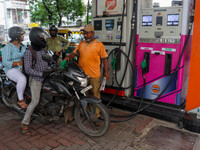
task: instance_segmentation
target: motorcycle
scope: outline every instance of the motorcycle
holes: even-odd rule
[[[64,111],[71,107],[73,111],[73,115],[76,122],[79,128],[86,134],[90,136],[97,137],[104,135],[108,131],[110,123],[110,117],[108,111],[104,105],[102,104],[101,100],[95,97],[85,95],[87,91],[93,87],[91,85],[87,86],[87,77],[84,72],[75,62],[70,62],[72,63],[68,63],[66,69],[58,71],[52,73],[44,80],[41,92],[40,101],[34,111],[32,117],[46,119],[50,121],[54,120],[54,121],[58,120],[64,116]],[[20,108],[17,104],[18,101],[16,89],[16,84],[8,79],[3,70],[0,66],[0,77],[1,93],[2,101],[7,107],[16,111],[20,113],[25,114],[25,110]],[[31,95],[30,88],[27,86],[24,93],[24,99],[27,103],[31,103]],[[97,113],[97,110],[101,112]]]

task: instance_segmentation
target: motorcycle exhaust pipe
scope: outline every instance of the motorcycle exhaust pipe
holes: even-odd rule
[[[8,107],[8,108],[18,112],[22,114],[25,114],[25,111],[24,111],[20,108],[14,105],[8,103],[5,97],[2,97],[2,100],[6,107]]]
[[[7,106],[5,107],[11,108],[11,105],[6,101],[5,97],[2,97],[2,101],[4,104],[5,105]]]
[[[2,96],[2,100],[4,104],[6,107],[15,111],[24,115],[25,115],[25,110],[20,108],[16,105],[9,104],[4,96],[3,98]],[[34,113],[33,112],[32,117],[39,117],[39,115],[38,115]]]

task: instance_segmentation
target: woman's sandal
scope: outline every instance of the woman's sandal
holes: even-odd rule
[[[28,107],[28,103],[27,105],[26,102],[23,100],[18,101],[17,103],[21,108],[26,109]]]
[[[27,125],[23,125],[25,124],[21,123],[20,126],[21,133],[26,136],[30,136],[31,135],[31,131],[29,130],[29,126]]]

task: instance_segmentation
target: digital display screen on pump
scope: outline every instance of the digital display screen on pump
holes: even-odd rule
[[[179,24],[179,15],[177,14],[168,14],[167,21],[167,25],[170,26],[178,26]]]
[[[110,20],[105,20],[105,25],[107,30],[113,30],[114,26],[114,19],[108,19]]]
[[[146,15],[142,17],[142,26],[152,26],[152,15]]]

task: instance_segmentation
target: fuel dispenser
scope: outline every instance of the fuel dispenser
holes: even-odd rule
[[[198,38],[192,40],[192,28],[194,5],[195,0],[122,0],[93,0],[93,22],[96,38],[104,44],[109,56],[109,69],[110,78],[115,78],[114,71],[118,73],[117,79],[108,82],[104,92],[114,94],[111,98],[109,94],[103,94],[102,99],[108,102],[107,106],[112,102],[123,107],[124,109],[133,110],[130,114],[120,115],[110,114],[115,118],[122,118],[118,120],[111,120],[114,122],[122,122],[132,119],[137,114],[141,112],[148,115],[176,123],[181,127],[196,132],[200,132],[199,122],[196,118],[196,115],[188,115],[188,109],[199,107],[198,103],[191,97],[199,97],[198,90],[194,88],[199,86],[199,82],[195,83],[194,80],[198,79],[198,75],[196,72],[197,65],[193,62],[199,62],[197,56],[198,50],[196,50],[198,43]],[[199,11],[195,10],[197,26],[199,21]],[[117,81],[124,77],[124,71],[126,76],[120,87]],[[166,3],[170,2],[170,6],[161,6],[158,1]],[[193,45],[193,59],[191,59],[191,46],[193,41],[196,41]],[[190,89],[188,93],[187,104],[185,99],[187,94],[188,80]],[[134,67],[126,66],[127,62],[127,57]],[[129,89],[125,88],[134,83],[134,87]],[[189,71],[195,79],[189,79]],[[190,61],[194,63],[191,64],[192,69],[190,71]],[[152,105],[155,101],[159,101],[156,105]],[[137,25],[133,24],[135,18]],[[132,15],[135,10],[137,15]],[[138,32],[132,35],[132,31]],[[117,91],[120,96],[116,96]],[[200,5],[196,4],[197,9]],[[193,34],[197,37],[199,34]],[[122,51],[118,51],[119,47]],[[122,53],[118,56],[118,52]],[[134,26],[137,27],[134,31]]]
[[[137,37],[136,60],[136,76],[135,80],[136,84],[134,96],[138,97],[142,97],[144,85],[146,85],[145,89],[144,98],[151,100],[155,99],[163,90],[171,78],[172,75],[176,68],[177,63],[180,61],[177,72],[173,78],[171,83],[167,89],[158,100],[158,101],[179,106],[185,103],[185,99],[187,91],[188,78],[189,72],[189,67],[191,47],[191,42],[192,36],[188,34],[190,20],[190,16],[193,10],[193,0],[176,1],[172,1],[171,6],[167,7],[159,7],[159,3],[152,4],[152,1],[148,0],[148,4],[144,2],[146,0],[138,0],[138,18],[137,22],[138,26],[137,31]],[[145,69],[145,75],[146,83],[143,82],[141,63],[145,59],[147,65]],[[190,36],[189,40],[187,44],[185,52],[182,58],[180,58],[187,36]]]
[[[135,58],[134,53],[134,49],[131,50],[130,57],[128,55],[128,51],[132,42],[130,38],[131,34],[132,13],[134,6],[134,0],[96,0],[92,0],[93,16],[93,22],[95,33],[95,38],[103,43],[107,52],[109,56],[108,63],[109,61],[109,71],[110,79],[107,83],[105,90],[103,92],[114,94],[119,89],[118,95],[123,96],[130,96],[131,92],[133,89],[129,88],[134,81],[134,74],[133,69],[130,69],[130,64],[126,72],[125,69],[127,67],[125,66],[127,59],[130,59],[132,64],[134,62],[133,58]],[[119,86],[122,78],[125,71],[125,76],[121,86]]]

